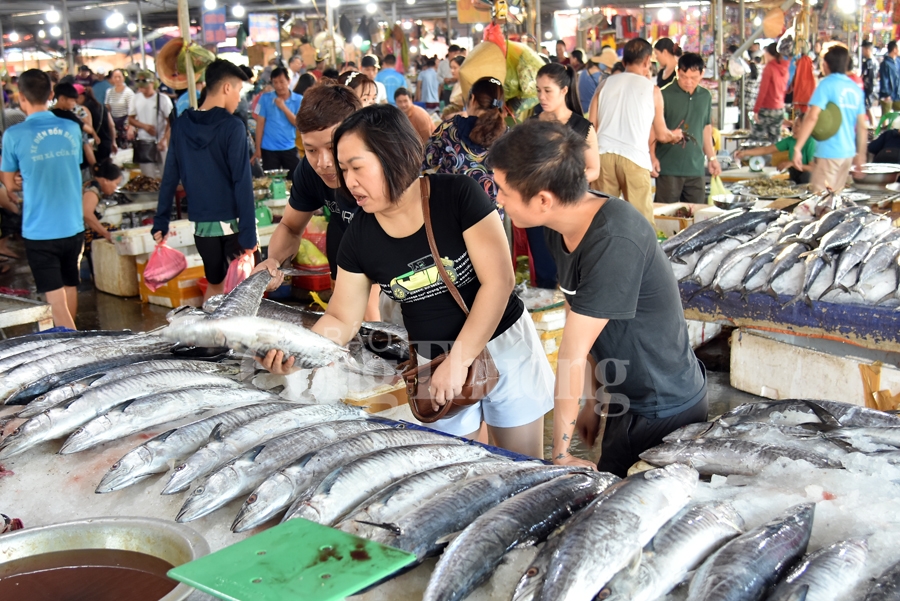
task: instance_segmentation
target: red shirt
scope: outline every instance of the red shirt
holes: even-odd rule
[[[784,108],[784,102],[789,74],[789,66],[788,61],[782,59],[781,61],[770,60],[765,67],[763,72],[758,95],[756,103],[754,107],[754,112],[758,113],[762,109],[767,109],[776,110]]]
[[[853,81],[865,92],[865,88],[863,80],[856,72],[849,72],[849,71],[845,74]]]

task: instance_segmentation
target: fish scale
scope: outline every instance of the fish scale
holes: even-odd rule
[[[267,520],[280,510],[293,503],[298,504],[307,501],[324,478],[340,467],[375,452],[388,448],[413,444],[439,443],[448,444],[463,444],[463,441],[450,438],[442,434],[417,430],[386,429],[378,431],[365,433],[348,440],[337,442],[299,458],[295,464],[287,467],[279,473],[288,483],[288,489],[280,502],[266,502],[255,492],[248,499],[235,519],[232,529],[237,532],[251,528]]]
[[[702,231],[687,240],[671,253],[670,258],[677,261],[680,257],[700,249],[705,246],[719,241],[727,236],[733,236],[752,231],[759,225],[773,221],[781,215],[780,211],[763,209],[759,210],[751,210],[718,223],[713,226]]]
[[[880,274],[886,270],[900,251],[900,242],[885,242],[879,243],[876,239],[876,242],[860,264],[860,271],[857,283],[850,289],[855,292],[861,293],[860,286],[876,275]]]
[[[238,403],[248,404],[275,400],[279,397],[265,391],[251,388],[228,388],[220,386],[192,386],[188,388],[163,392],[142,397],[115,408],[104,415],[98,416],[72,433],[60,449],[59,454],[69,454],[83,451],[101,444],[123,438],[147,429],[186,418],[203,411]]]
[[[528,590],[531,582],[538,581],[532,590],[535,601],[573,601],[593,598],[652,538],[664,524],[678,513],[688,502],[698,483],[698,473],[693,469],[683,465],[673,465],[640,473],[615,484],[564,525],[564,529],[543,548],[538,557],[550,556],[544,572],[535,571],[534,563],[519,582],[517,590]],[[526,597],[515,596],[516,601]]]
[[[821,295],[823,297],[833,290],[839,288],[849,292],[848,288],[841,283],[851,270],[859,264],[872,247],[873,244],[871,240],[861,240],[857,239],[850,244],[840,255],[835,272],[834,280],[830,287]]]
[[[197,450],[203,443],[207,442],[212,431],[217,428],[226,433],[254,419],[294,407],[297,403],[287,402],[271,402],[239,407],[167,431],[151,439],[129,452],[113,464],[98,485],[96,493],[108,493],[131,485],[151,475],[168,471],[171,461],[183,458]]]
[[[720,283],[728,273],[746,259],[754,257],[759,253],[771,246],[780,235],[783,230],[780,226],[773,226],[758,236],[740,245],[728,254],[721,262],[711,283],[711,287],[721,295],[733,289],[723,290]],[[742,274],[740,280],[745,276]]]
[[[135,336],[134,332],[125,330],[121,331],[81,331],[67,332],[41,333],[16,337],[0,341],[0,360],[10,355],[53,344],[65,340],[80,339],[89,339],[126,336]]]
[[[791,596],[796,589],[803,586],[808,587],[806,601],[841,601],[847,598],[859,580],[865,567],[868,554],[868,546],[865,540],[849,540],[836,543],[807,555],[786,576],[768,597],[766,601],[790,601]]]
[[[363,420],[368,415],[361,409],[342,404],[297,407],[258,418],[228,432],[218,428],[211,433],[209,442],[186,459],[184,463],[176,467],[161,494],[172,494],[186,489],[192,481],[207,474],[250,449],[267,440],[296,429],[319,423],[341,420]]]
[[[213,320],[244,316],[255,316],[258,310],[267,286],[271,280],[271,276],[266,269],[249,276],[224,297],[222,301],[207,319]]]
[[[4,458],[17,454],[42,442],[67,435],[94,418],[121,404],[140,397],[155,393],[195,386],[212,385],[239,388],[244,385],[222,376],[186,370],[170,370],[139,375],[89,390],[81,396],[30,418],[0,443],[0,457]]]
[[[900,416],[864,407],[830,401],[794,399],[785,399],[776,401],[763,401],[743,404],[722,415],[719,420],[727,426],[750,422],[764,422],[781,423],[781,425],[798,425],[808,423],[814,424],[831,422],[835,425],[861,427],[900,427]]]
[[[689,588],[688,601],[761,601],[768,588],[776,582],[806,550],[811,535],[815,504],[805,504],[794,507],[767,523],[727,543],[706,560],[695,573]]]
[[[499,504],[479,517],[451,542],[440,558],[431,576],[422,601],[461,601],[479,585],[488,579],[508,551],[520,545],[531,545],[543,540],[565,521],[591,502],[616,480],[611,474],[573,474],[560,477],[526,490]]]
[[[772,287],[774,282],[780,277],[792,269],[800,259],[801,255],[809,250],[808,245],[798,242],[789,245],[782,249],[780,253],[776,256],[773,262],[773,267],[766,283],[767,292],[777,299],[777,294]]]
[[[391,427],[385,423],[363,420],[314,424],[269,440],[243,454],[217,470],[187,498],[176,519],[180,522],[191,521],[208,514],[240,495],[248,493],[274,471],[293,461],[298,457],[332,442],[373,430]]]
[[[865,597],[865,601],[900,601],[900,561],[881,574],[872,586]]]
[[[486,458],[492,454],[483,447],[466,445],[450,445],[443,443],[402,446],[374,452],[332,472],[319,485],[309,499],[298,505],[287,519],[304,518],[325,525],[332,525],[356,508],[375,492],[409,475],[444,465]]]
[[[662,250],[668,255],[689,239],[703,231],[721,222],[743,214],[747,210],[743,209],[733,209],[710,219],[695,222],[674,236],[663,242],[661,246]]]

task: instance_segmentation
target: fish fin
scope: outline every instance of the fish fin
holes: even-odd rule
[[[819,297],[820,299],[825,297],[826,295],[835,290],[841,286],[839,284],[835,282],[824,291],[823,292]]]
[[[837,286],[838,287],[844,291],[842,292],[848,293],[848,295],[851,291],[850,288],[842,284],[838,283]]]
[[[778,294],[774,289],[774,288],[770,286],[763,293],[767,294],[777,301],[778,299]]]
[[[678,263],[677,264],[681,265],[685,265],[687,263],[679,256],[669,256],[670,262]]]
[[[823,260],[827,263],[825,264],[831,265],[833,261],[834,257],[832,254],[825,252],[822,256]]]
[[[808,295],[806,295],[802,298],[807,306],[812,309],[814,307],[812,298]]]
[[[224,431],[225,427],[223,423],[219,422],[210,433],[209,437],[209,441],[219,441],[223,440],[224,436]]]
[[[805,297],[802,293],[797,295],[790,300],[785,304],[781,307],[786,309],[786,308],[791,306],[795,304]]]
[[[709,285],[705,286],[702,286],[692,293],[688,299],[689,303],[692,300],[697,296],[710,289]],[[699,279],[695,283],[700,284]]]
[[[838,428],[842,427],[841,422],[830,412],[821,405],[811,400],[802,400],[802,402],[808,406],[820,420],[823,424],[832,428]]]
[[[885,301],[896,295],[896,290],[892,290],[892,291],[875,301],[874,305],[879,305]]]
[[[253,462],[257,457],[263,450],[266,446],[266,444],[261,444],[251,449],[240,455],[239,459]]]
[[[445,535],[435,540],[435,544],[439,546],[445,546],[449,544],[456,538],[460,535],[462,531],[457,531]]]
[[[403,530],[397,525],[393,523],[380,523],[372,522],[361,520],[355,520],[356,522],[383,529],[387,530],[396,535],[399,536],[403,534]]]
[[[806,257],[815,253],[817,252],[814,250],[810,250],[799,255],[799,258],[802,259]]]

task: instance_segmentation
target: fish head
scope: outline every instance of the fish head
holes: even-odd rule
[[[546,578],[550,565],[551,554],[545,548],[539,554],[521,577],[516,587],[512,597],[512,601],[532,601],[538,597],[542,584]]]
[[[275,473],[266,480],[247,498],[236,517],[232,525],[232,531],[238,533],[248,530],[260,524],[271,517],[290,503],[293,487],[290,479],[280,473]]]
[[[101,494],[119,490],[150,476],[153,472],[148,471],[152,463],[152,455],[147,447],[143,445],[128,453],[111,466],[100,482],[95,492]]]
[[[639,455],[641,459],[653,465],[661,466],[675,464],[680,461],[684,461],[689,454],[690,445],[686,442],[678,441],[680,442],[665,442],[644,452]]]
[[[187,499],[176,517],[176,521],[180,523],[192,521],[210,513],[233,498],[233,493],[238,492],[240,478],[227,466],[214,473],[203,483],[194,490]]]
[[[704,437],[715,425],[710,422],[701,422],[686,425],[670,433],[663,438],[663,442],[677,442],[685,440],[692,440]]]
[[[189,486],[194,479],[202,475],[214,466],[214,460],[206,456],[202,449],[190,457],[189,461],[181,464],[174,468],[168,482],[161,493],[167,495],[183,491]]]
[[[0,442],[0,458],[4,459],[30,447],[30,440],[52,425],[52,421],[48,410],[28,419],[14,430]]]

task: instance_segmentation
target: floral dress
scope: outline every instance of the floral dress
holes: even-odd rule
[[[497,188],[493,178],[493,172],[484,164],[489,150],[472,141],[468,136],[477,122],[477,117],[458,115],[445,121],[434,131],[425,148],[425,157],[422,168],[423,172],[466,175],[476,180],[482,188],[496,205]]]

